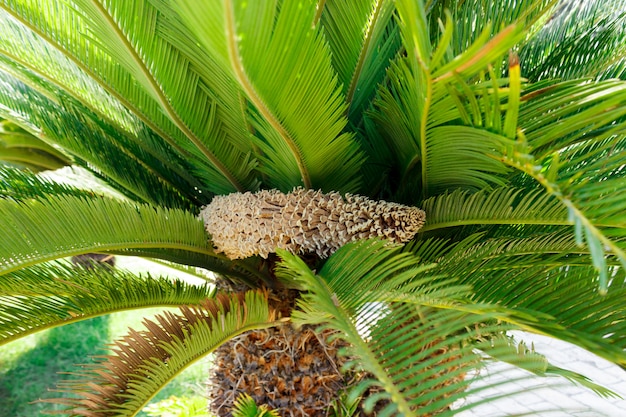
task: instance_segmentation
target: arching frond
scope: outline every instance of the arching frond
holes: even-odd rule
[[[626,308],[623,303],[625,275],[617,260],[607,260],[611,274],[607,295],[601,296],[597,277],[589,255],[589,249],[578,247],[574,237],[560,234],[549,234],[526,238],[484,239],[484,235],[474,235],[454,245],[447,241],[430,240],[417,243],[410,249],[426,262],[438,262],[431,272],[472,288],[474,302],[496,304],[508,309],[543,317],[534,323],[525,323],[526,329],[546,334],[575,344],[617,363],[626,363],[626,337]]]
[[[165,37],[162,25],[170,17],[162,14],[150,1],[128,2],[109,2],[105,5],[98,2],[80,1],[75,6],[60,5],[55,2],[11,2],[0,6],[21,25],[11,25],[10,38],[19,39],[36,34],[33,47],[44,48],[45,54],[29,53],[29,65],[54,80],[58,77],[44,61],[47,56],[62,52],[71,63],[67,64],[73,69],[77,67],[118,100],[148,126],[175,147],[194,155],[195,164],[204,168],[205,175],[211,180],[204,185],[211,191],[220,193],[248,189],[252,165],[243,163],[251,149],[248,142],[245,150],[240,147],[245,141],[240,140],[237,146],[223,129],[221,118],[227,116],[219,113],[214,96],[207,92],[211,81],[201,80],[190,59]],[[54,17],[61,13],[73,27],[69,30]],[[239,123],[239,134],[246,136],[245,124]],[[194,40],[179,35],[179,40],[193,44]],[[9,40],[5,49],[12,52]],[[77,88],[75,82],[68,87]],[[30,45],[16,42],[23,47]]]
[[[590,82],[587,78],[557,83],[550,82],[536,85],[522,93],[519,117],[519,125],[523,130],[525,139],[528,143],[529,149],[519,149],[528,153],[532,152],[537,157],[547,157],[546,153],[565,148],[587,140],[596,140],[606,138],[621,131],[624,127],[625,111],[622,105],[626,99],[626,83],[619,80],[611,80],[600,82]]]
[[[465,315],[450,311],[412,309],[405,304],[391,304],[388,309],[381,308],[381,302],[390,301],[384,294],[395,285],[384,283],[389,279],[397,285],[404,279],[428,268],[414,266],[415,258],[395,255],[393,250],[385,249],[383,242],[367,242],[343,247],[333,255],[316,276],[302,261],[285,252],[279,254],[283,260],[277,273],[285,279],[296,279],[309,291],[298,304],[301,311],[295,311],[292,316],[297,323],[323,324],[339,331],[339,335],[351,344],[345,352],[353,359],[347,366],[371,373],[373,379],[367,379],[355,387],[352,394],[357,397],[370,387],[378,387],[383,390],[365,401],[366,411],[371,410],[378,400],[391,400],[382,412],[391,415],[417,416],[417,406],[421,413],[438,411],[446,407],[447,400],[443,403],[432,400],[445,391],[449,400],[454,401],[466,386],[463,377],[478,359],[468,347],[463,347],[463,337],[454,336],[472,321]],[[439,300],[441,294],[448,304],[464,293],[464,289],[432,289],[425,296],[432,300]],[[434,352],[444,352],[436,357],[432,356]],[[444,373],[447,387],[442,386]],[[356,320],[360,312],[360,326]],[[367,338],[362,335],[362,331],[367,331]]]
[[[359,125],[364,113],[374,96],[376,87],[385,78],[385,71],[390,61],[398,52],[401,46],[398,28],[393,17],[394,9],[392,0],[364,0],[348,2],[331,0],[324,3],[324,9],[319,22],[324,27],[324,34],[332,54],[332,60],[349,107],[348,116],[353,125]]]
[[[45,61],[51,68],[29,67],[27,61],[13,57],[8,58],[0,55],[0,70],[4,71],[53,103],[55,107],[78,108],[78,112],[86,112],[92,114],[99,123],[116,141],[116,145],[125,148],[144,163],[176,185],[182,191],[195,196],[191,189],[196,186],[199,190],[206,188],[186,172],[191,170],[191,165],[186,165],[182,157],[175,150],[184,153],[182,149],[175,149],[140,120],[127,110],[92,79],[85,74],[62,54],[50,48],[46,49],[46,44],[34,35],[28,39],[29,45],[36,45],[39,40],[43,45],[24,50],[18,43],[14,48],[26,54],[31,52],[41,56],[49,55]],[[95,166],[107,171],[102,159],[93,158],[93,155],[83,153],[90,148],[71,146],[70,138],[63,138],[55,145],[61,145],[73,153],[78,153],[81,159],[89,161],[90,166]],[[13,23],[12,19],[1,20],[0,25]],[[48,76],[49,71],[56,77],[53,83]],[[53,134],[51,138],[44,135],[43,139],[55,140]],[[38,123],[37,129],[43,129],[45,125]],[[11,100],[4,104],[11,107]],[[31,121],[35,123],[38,118],[34,117]]]
[[[520,23],[527,28],[533,25],[538,19],[542,22],[549,18],[553,13],[558,0],[544,0],[522,1],[508,0],[500,1],[497,7],[490,7],[482,0],[453,1],[449,0],[428,0],[432,7],[429,15],[432,37],[439,35],[440,29],[445,20],[446,9],[454,17],[455,29],[451,37],[449,48],[448,57],[452,57],[466,50],[477,40],[481,33],[477,28],[484,28],[489,27],[493,36],[504,28],[514,23]],[[496,68],[503,72],[502,62],[497,62]],[[498,76],[503,74],[497,71]]]
[[[434,45],[430,43],[425,17],[419,17],[418,8],[413,2],[398,2],[403,44],[406,50],[412,52],[398,59],[391,65],[388,74],[390,85],[381,87],[371,118],[375,121],[394,154],[393,164],[399,176],[401,198],[406,199],[408,195],[420,193],[423,198],[434,195],[444,189],[453,187],[482,188],[495,184],[502,184],[502,176],[507,170],[503,163],[487,155],[497,154],[507,141],[505,132],[498,134],[482,125],[482,111],[472,90],[466,83],[482,72],[486,73],[489,65],[502,59],[521,38],[523,25],[511,25],[499,31],[490,39],[490,30],[485,29],[472,46],[456,57],[444,60],[443,55],[454,29],[450,23],[439,45]],[[465,116],[465,101],[469,101],[480,120],[470,128]],[[499,113],[489,118],[501,118],[503,114]],[[491,85],[492,95],[497,93]],[[453,17],[447,16],[449,23]]]
[[[509,362],[511,357],[515,359],[511,364],[539,376],[559,376],[565,378],[574,383],[585,387],[593,391],[598,395],[607,398],[611,397],[618,398],[618,395],[604,387],[593,382],[588,378],[580,374],[550,364],[546,357],[537,352],[533,346],[529,347],[523,340],[517,340],[513,337],[507,335],[499,334],[477,343],[475,347],[485,354],[490,355],[493,359],[505,362]]]
[[[347,192],[356,190],[359,184],[358,170],[362,160],[357,144],[350,134],[342,133],[346,125],[345,106],[331,62],[330,52],[325,43],[319,26],[313,26],[317,2],[310,0],[278,4],[274,2],[233,1],[213,1],[200,4],[193,1],[180,1],[180,14],[207,50],[239,84],[254,108],[250,110],[251,123],[261,139],[258,145],[263,153],[261,170],[268,175],[268,185],[288,192],[295,186]]]
[[[472,349],[477,348],[493,358],[512,363],[539,375],[553,374],[542,357],[511,348],[511,343],[495,343],[494,335],[498,335],[511,326],[531,326],[538,320],[551,321],[549,316],[527,315],[525,311],[502,308],[495,304],[468,302],[472,292],[470,287],[455,284],[457,280],[437,277],[439,271],[435,265],[420,264],[417,258],[386,246],[384,242],[366,241],[346,245],[334,254],[317,274],[310,271],[300,259],[283,251],[279,253],[283,260],[276,274],[284,279],[297,281],[307,290],[292,317],[298,323],[322,324],[324,328],[339,330],[338,336],[349,342],[346,353],[352,360],[346,366],[370,373],[373,377],[358,384],[351,393],[355,396],[363,394],[368,388],[377,387],[385,391],[370,396],[364,403],[366,410],[381,400],[387,400],[383,412],[393,415],[416,415],[444,410],[454,401],[466,395],[467,381],[464,376],[478,366],[479,360]],[[605,393],[609,392],[591,383],[598,390]],[[497,324],[501,320],[510,325]],[[584,377],[577,375],[577,379],[584,381]]]
[[[420,233],[428,232],[444,228],[472,225],[529,225],[562,226],[570,225],[567,214],[567,208],[557,199],[541,190],[526,190],[507,187],[500,187],[490,191],[482,191],[474,193],[458,190],[427,199],[421,205],[427,214],[427,224],[421,229]]]
[[[199,182],[186,174],[179,175],[181,167],[176,167],[176,157],[164,151],[158,159],[143,150],[136,139],[130,140],[123,134],[106,124],[82,104],[60,94],[56,96],[61,102],[56,105],[46,96],[0,71],[0,80],[4,87],[0,93],[0,115],[17,121],[44,140],[62,147],[74,155],[77,163],[93,171],[100,172],[114,186],[124,194],[135,200],[172,207],[190,207],[189,200],[194,201],[199,200],[198,191],[193,188]],[[169,159],[171,155],[171,161],[164,164],[159,158]],[[137,135],[140,140],[145,136],[139,131]],[[160,153],[157,147],[151,151]]]
[[[94,197],[96,193],[86,190],[79,189],[63,184],[58,183],[36,175],[31,172],[15,168],[4,166],[0,166],[0,198],[20,201],[30,199],[44,199],[50,196],[59,195],[65,195],[82,196],[87,198]]]
[[[79,395],[73,398],[47,399],[42,401],[67,405],[66,413],[73,416],[98,417],[110,416],[123,417],[135,416],[155,394],[188,366],[211,352],[227,340],[248,330],[272,327],[274,318],[267,304],[267,296],[259,291],[229,296],[223,294],[196,307],[181,307],[180,315],[166,312],[156,317],[156,321],[145,320],[146,331],[131,331],[128,335],[115,342],[112,354],[94,358],[98,361],[92,365],[85,365],[78,375],[77,379],[60,384],[59,390]]]
[[[6,35],[0,41],[0,64],[4,70],[15,76],[20,75],[20,80],[43,93],[54,85],[72,96],[112,125],[131,132],[137,123],[132,116],[112,94],[107,93],[106,89],[89,76],[78,64],[73,61],[60,50],[53,47],[33,31],[28,29],[10,16],[5,10],[0,9],[0,29]]]
[[[3,225],[4,238],[0,242],[0,273],[6,273],[34,264],[69,256],[98,251],[150,248],[159,249],[169,249],[204,254],[210,263],[210,258],[221,258],[213,252],[201,221],[191,213],[180,210],[155,208],[104,198],[85,199],[81,197],[66,195],[58,195],[42,200],[19,202],[6,200],[0,201],[0,218]]]
[[[541,22],[540,29],[522,49],[520,53],[524,75],[533,81],[550,78],[557,79],[569,79],[599,75],[613,64],[626,56],[626,32],[625,28],[626,18],[623,8],[623,2],[614,0],[594,0],[584,2],[562,1],[549,20]]]
[[[605,255],[609,253],[617,257],[626,269],[626,248],[623,241],[625,198],[626,180],[624,167],[626,163],[626,137],[624,133],[626,126],[626,83],[619,81],[592,83],[574,81],[551,86],[526,94],[526,102],[520,112],[520,124],[527,128],[527,136],[520,138],[515,146],[509,147],[503,161],[531,178],[543,187],[546,194],[554,196],[568,210],[568,219],[574,226],[574,233],[578,244],[586,243],[594,265],[600,277],[599,284],[602,292],[606,291],[609,279]]]
[[[49,263],[26,268],[0,276],[0,345],[42,330],[119,311],[151,307],[199,304],[214,295],[209,286],[194,286],[181,281],[173,281],[168,278],[136,275],[132,273],[100,266],[88,269],[73,266],[67,263]]]

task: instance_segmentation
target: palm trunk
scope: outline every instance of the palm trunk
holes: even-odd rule
[[[210,379],[209,393],[211,402],[211,412],[217,416],[230,417],[233,403],[242,392],[248,394],[260,405],[265,404],[279,412],[283,416],[327,416],[327,411],[339,392],[345,388],[347,382],[339,371],[345,359],[338,357],[337,350],[343,343],[338,340],[328,342],[328,335],[320,334],[307,327],[297,328],[288,323],[278,327],[245,333],[221,346],[216,352],[214,366]],[[297,292],[292,290],[272,291],[273,307],[283,314],[288,314],[293,306]]]

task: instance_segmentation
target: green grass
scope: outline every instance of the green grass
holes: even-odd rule
[[[162,312],[161,308],[147,310],[118,313],[48,330],[11,343],[0,348],[0,408],[2,417],[34,417],[46,415],[43,410],[60,409],[52,404],[32,403],[41,398],[57,398],[60,394],[48,391],[54,389],[57,382],[71,376],[58,373],[76,370],[72,365],[90,363],[90,356],[106,353],[107,344],[124,334],[129,326],[139,331],[143,318]],[[190,366],[153,399],[153,403],[174,396],[178,397],[200,395],[204,393],[204,384],[207,378],[209,365],[206,360]],[[141,413],[137,416],[146,417],[146,413]]]

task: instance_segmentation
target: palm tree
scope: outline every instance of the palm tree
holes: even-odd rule
[[[34,332],[117,311],[158,306],[181,306],[178,315],[168,312],[116,342],[110,355],[99,357],[59,389],[69,395],[56,400],[70,416],[133,416],[172,378],[197,359],[215,351],[211,409],[218,415],[243,414],[246,405],[267,414],[266,405],[284,415],[352,415],[374,411],[384,415],[452,415],[451,404],[473,391],[468,382],[482,377],[477,371],[485,359],[510,362],[536,375],[560,375],[607,395],[606,390],[574,372],[551,365],[533,349],[507,335],[512,328],[540,333],[574,343],[622,366],[626,365],[624,268],[626,264],[626,81],[626,40],[622,2],[432,0],[278,1],[213,0],[7,1],[0,2],[0,115],[64,152],[124,196],[119,199],[66,186],[12,168],[3,169],[0,208],[4,236],[0,243],[0,343],[7,343]],[[217,288],[105,268],[73,269],[63,259],[92,252],[154,258],[215,271]]]

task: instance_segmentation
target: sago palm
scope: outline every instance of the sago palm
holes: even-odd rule
[[[167,313],[117,342],[110,355],[98,357],[59,389],[70,392],[60,402],[70,416],[133,416],[183,368],[214,351],[215,369],[211,378],[211,408],[217,415],[230,415],[233,405],[286,415],[451,415],[485,359],[507,361],[538,375],[560,375],[606,393],[581,375],[550,365],[542,356],[506,334],[512,328],[540,333],[574,343],[622,366],[626,365],[625,275],[626,257],[626,99],[625,64],[624,2],[432,0],[277,1],[211,0],[3,0],[0,4],[0,115],[40,138],[109,184],[123,199],[58,184],[12,169],[2,169],[0,264],[0,344],[41,330],[121,310],[180,305],[180,314]],[[107,268],[76,269],[63,259],[92,252],[155,258],[216,272],[217,289]]]

